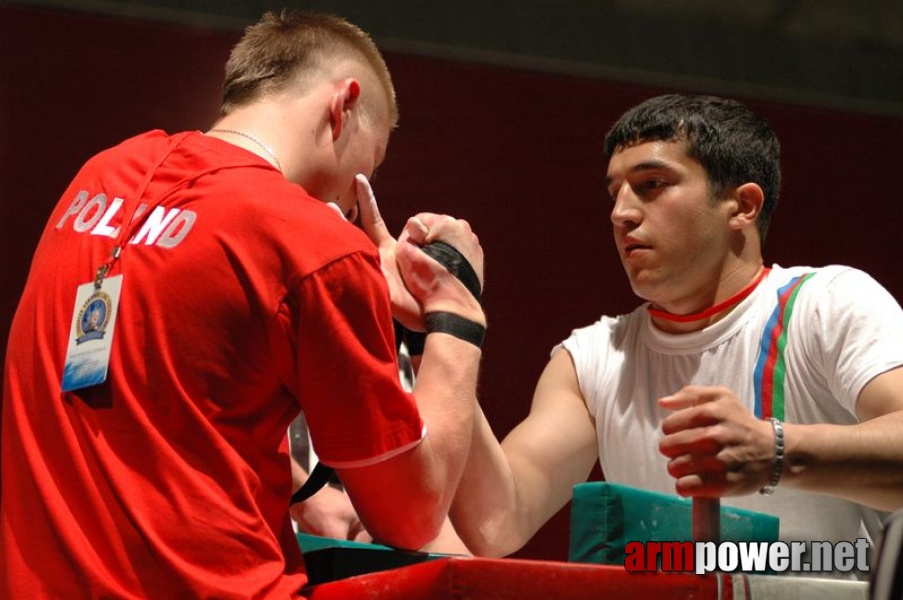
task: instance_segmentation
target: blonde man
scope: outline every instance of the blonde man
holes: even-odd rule
[[[402,242],[393,241],[382,224],[366,180],[384,157],[397,114],[391,81],[380,54],[363,31],[336,17],[287,13],[268,15],[248,29],[227,63],[221,119],[207,132],[147,132],[93,157],[79,172],[50,217],[10,333],[2,413],[2,501],[0,505],[0,597],[293,597],[307,581],[287,509],[292,486],[285,430],[303,409],[320,459],[337,470],[366,529],[381,540],[403,548],[418,548],[437,536],[460,476],[471,433],[480,340],[460,333],[479,331],[486,322],[479,304],[456,278],[417,247],[438,239],[453,245],[482,273],[482,251],[466,222],[427,213],[409,222]],[[429,332],[419,380],[412,394],[402,389],[397,372],[392,317],[422,330],[426,316]],[[92,289],[115,311],[104,337],[110,347],[69,344],[73,312]],[[357,215],[359,196],[367,236],[349,222]],[[110,355],[98,370],[89,362],[106,351]],[[411,292],[399,284],[402,271]]]

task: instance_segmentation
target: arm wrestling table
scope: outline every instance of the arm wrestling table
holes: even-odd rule
[[[715,572],[704,575],[676,572],[650,571],[631,573],[624,569],[626,541],[689,540],[692,506],[689,500],[599,482],[576,485],[572,510],[572,532],[569,562],[503,558],[497,559],[401,552],[384,547],[298,535],[312,584],[306,591],[311,600],[361,599],[410,600],[468,599],[473,600],[565,600],[648,599],[739,600],[868,600],[868,582],[782,575],[768,575]],[[724,507],[719,516],[719,538],[771,542],[778,538],[777,518]]]
[[[858,582],[782,576],[714,574],[703,575],[651,572],[632,574],[617,566],[516,559],[496,559],[461,557],[445,557],[398,568],[355,576],[310,587],[307,596],[312,600],[336,600],[353,598],[357,600],[442,600],[449,599],[490,600],[538,600],[561,599],[585,600],[624,599],[767,600],[867,600],[869,588],[865,582]]]

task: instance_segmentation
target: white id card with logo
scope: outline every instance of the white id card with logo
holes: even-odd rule
[[[94,282],[78,286],[62,383],[62,391],[71,391],[102,383],[106,380],[109,364],[123,275],[118,275],[102,279],[100,288],[96,288]]]

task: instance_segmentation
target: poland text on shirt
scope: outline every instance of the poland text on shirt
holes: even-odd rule
[[[106,194],[100,192],[92,197],[89,192],[83,190],[78,193],[55,227],[60,230],[70,224],[75,232],[108,237],[115,239],[120,235],[120,227],[110,225],[121,210],[124,202],[123,198],[115,197],[110,202]],[[128,240],[128,244],[137,244],[154,245],[165,248],[173,248],[183,241],[196,221],[197,215],[194,211],[157,206],[147,217],[136,233]],[[148,207],[148,203],[140,203],[135,211],[131,221],[141,219]]]

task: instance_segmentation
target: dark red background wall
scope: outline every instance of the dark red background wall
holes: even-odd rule
[[[487,256],[486,308],[490,322],[481,387],[481,402],[499,437],[505,435],[527,412],[534,384],[553,345],[602,314],[629,311],[635,304],[611,242],[601,146],[606,129],[623,111],[644,98],[667,90],[387,53],[403,116],[375,185],[385,217],[396,232],[408,216],[420,210],[446,212],[469,219],[481,239]],[[2,6],[0,10],[0,188],[3,256],[0,281],[0,342],[5,348],[8,329],[37,239],[50,210],[82,161],[94,152],[147,129],[206,129],[216,117],[222,66],[238,34]],[[844,263],[867,269],[900,300],[903,296],[899,243],[903,214],[899,168],[903,121],[745,99],[768,118],[783,141],[785,187],[767,245],[766,260],[784,265]],[[518,556],[563,559],[567,557],[568,515],[564,509]]]

